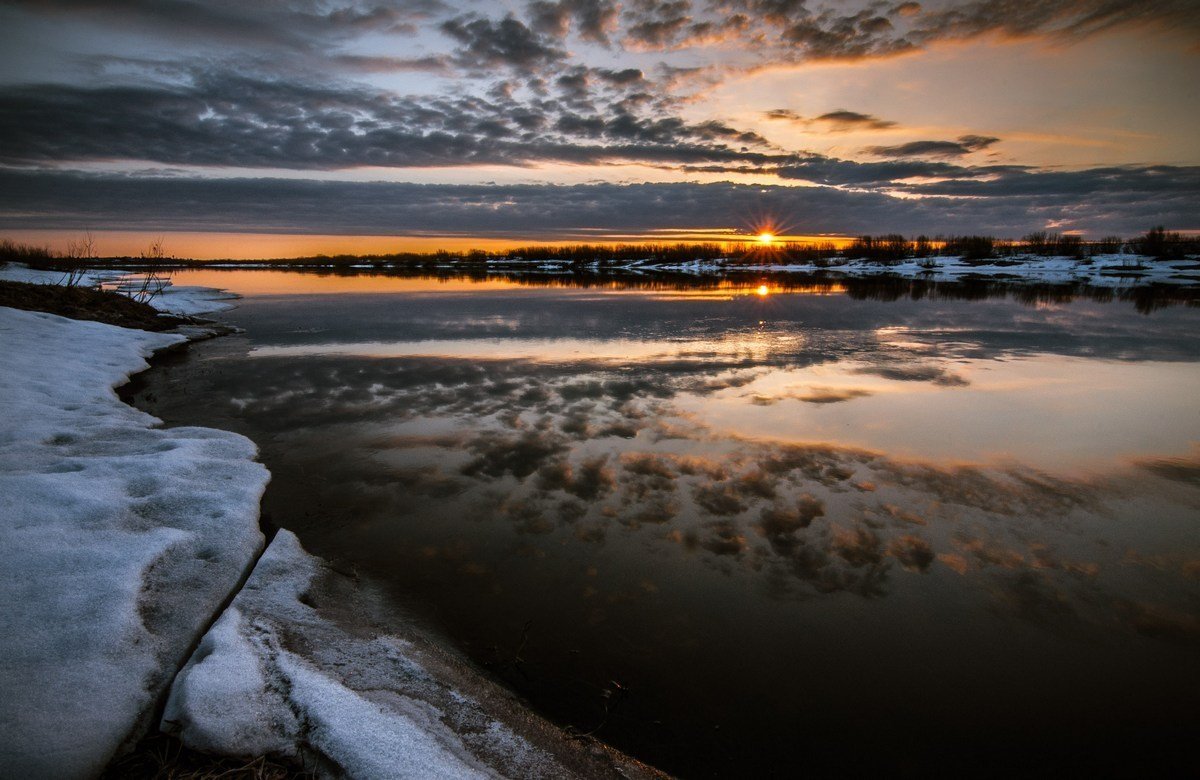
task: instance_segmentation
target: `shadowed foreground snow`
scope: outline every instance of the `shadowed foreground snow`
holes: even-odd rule
[[[263,543],[258,524],[259,502],[269,475],[255,459],[255,445],[240,435],[203,428],[158,429],[159,420],[121,403],[113,389],[147,366],[144,357],[185,338],[63,318],[54,315],[0,308],[0,408],[5,409],[0,439],[0,544],[5,556],[0,588],[4,630],[0,634],[0,734],[0,777],[73,777],[97,774],[124,743],[139,736],[193,645],[250,568]]]
[[[412,645],[391,636],[360,638],[347,635],[300,600],[313,601],[307,590],[320,572],[320,562],[306,554],[290,531],[280,531],[233,603],[208,634],[174,684],[164,717],[164,731],[175,727],[188,745],[203,750],[252,756],[268,753],[300,756],[302,750],[317,754],[356,777],[471,777],[488,775],[487,769],[468,752],[463,740],[440,721],[442,714],[429,704],[404,693],[437,694],[438,683],[407,657]],[[544,758],[510,732],[500,743],[511,750],[511,768],[524,777]],[[502,726],[484,721],[478,737]],[[348,677],[361,691],[346,687]]]
[[[241,591],[207,635],[173,686],[161,729],[176,734],[190,747],[221,754],[249,757],[265,754],[289,756],[324,775],[364,778],[571,777],[635,776],[652,774],[595,746],[589,751],[527,713],[508,694],[483,681],[412,630],[401,637],[386,631],[396,627],[396,618],[377,615],[378,600],[369,587],[328,569],[320,560],[304,552],[294,534],[280,530]]]

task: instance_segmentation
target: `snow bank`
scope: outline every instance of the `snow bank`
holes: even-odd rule
[[[266,754],[290,757],[325,775],[359,778],[588,777],[652,775],[651,771],[605,753],[589,753],[526,713],[511,697],[459,667],[408,629],[403,638],[389,632],[374,611],[378,600],[368,587],[328,569],[320,560],[304,552],[294,534],[280,530],[238,595],[207,635],[173,685],[163,719],[163,731],[178,734],[187,745],[205,751],[248,758]]]
[[[259,501],[268,477],[249,440],[234,434],[202,428],[159,429],[159,421],[120,402],[112,389],[147,366],[144,358],[155,350],[182,342],[183,336],[133,330],[0,307],[0,407],[5,411],[0,436],[0,546],[6,558],[0,574],[0,605],[4,629],[0,634],[0,777],[83,777],[97,774],[124,743],[138,735],[203,631],[240,582],[263,544],[258,525]]]
[[[732,270],[768,273],[824,273],[832,277],[868,278],[883,275],[902,278],[935,281],[956,281],[968,278],[978,278],[1015,283],[1082,283],[1099,287],[1131,287],[1150,284],[1174,284],[1188,286],[1200,284],[1196,259],[1161,261],[1130,255],[1111,254],[1086,258],[1022,256],[970,262],[960,257],[934,257],[923,261],[912,258],[889,266],[860,259],[850,260],[834,258],[828,264],[800,263],[783,265],[730,263],[724,260],[696,261],[666,264],[637,261],[616,267],[629,272],[671,272],[698,276],[719,275]]]
[[[183,316],[192,316],[226,310],[233,307],[232,301],[239,296],[212,288],[193,286],[176,286],[171,284],[169,272],[160,293],[148,299],[146,303],[163,312]],[[125,292],[135,292],[141,289],[143,276],[115,270],[90,270],[84,272],[78,283],[83,286],[98,287]],[[67,275],[63,272],[34,269],[19,263],[10,263],[0,269],[0,280],[40,284],[63,284]]]

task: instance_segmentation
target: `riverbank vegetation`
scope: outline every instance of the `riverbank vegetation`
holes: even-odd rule
[[[1024,257],[1065,257],[1085,262],[1094,256],[1123,254],[1157,260],[1172,260],[1200,254],[1200,237],[1168,231],[1159,225],[1131,239],[1113,235],[1090,240],[1076,234],[1036,231],[1016,240],[980,235],[907,237],[897,234],[859,236],[839,247],[835,242],[745,242],[669,244],[584,244],[559,246],[537,245],[498,251],[473,250],[458,252],[403,252],[367,255],[324,255],[251,261],[258,265],[289,267],[318,266],[357,266],[407,268],[483,265],[501,263],[604,267],[639,264],[672,265],[700,262],[721,262],[732,265],[797,265],[832,266],[852,260],[887,265],[916,260],[932,264],[940,257],[958,257],[971,262],[1008,261]],[[169,256],[160,238],[138,256],[98,257],[96,239],[89,232],[84,238],[70,242],[66,251],[56,252],[47,247],[0,239],[0,261],[17,261],[41,268],[67,269],[100,263],[130,268],[155,269],[212,265],[224,261],[194,260]]]
[[[35,284],[0,280],[0,306],[23,310],[46,312],[73,319],[95,321],[118,326],[153,331],[166,331],[186,322],[184,319],[162,313],[144,301],[137,300],[125,294],[76,284]]]

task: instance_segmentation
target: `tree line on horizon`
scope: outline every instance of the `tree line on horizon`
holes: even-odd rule
[[[1167,231],[1163,226],[1157,226],[1130,240],[1114,235],[1088,241],[1078,234],[1038,231],[1028,234],[1019,240],[1004,240],[982,235],[921,237],[910,239],[898,234],[859,237],[839,252],[842,257],[848,259],[865,259],[883,262],[944,256],[959,256],[969,259],[1026,256],[1082,258],[1127,252],[1131,254],[1158,259],[1178,259],[1200,252],[1200,238]]]
[[[883,264],[957,256],[970,260],[1031,256],[1083,259],[1098,255],[1126,253],[1159,260],[1179,259],[1200,253],[1200,236],[1189,236],[1157,226],[1132,239],[1113,235],[1088,241],[1079,235],[1038,230],[1014,241],[984,235],[926,236],[906,237],[900,234],[862,235],[839,247],[833,242],[716,243],[670,244],[587,244],[552,246],[540,245],[497,251],[472,250],[463,252],[438,251],[423,253],[412,252],[366,255],[324,255],[263,261],[296,265],[343,265],[352,263],[391,266],[422,266],[461,263],[516,262],[614,265],[639,261],[667,264],[722,260],[738,263],[775,265],[798,264],[831,265],[840,260],[862,260]],[[91,232],[84,239],[69,242],[66,251],[56,252],[49,247],[0,239],[0,260],[57,267],[86,264],[100,260]],[[137,257],[105,258],[133,265],[188,265],[208,262],[167,257],[161,237]]]

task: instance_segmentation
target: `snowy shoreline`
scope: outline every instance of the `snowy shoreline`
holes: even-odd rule
[[[672,272],[700,276],[734,272],[754,272],[772,275],[826,275],[834,278],[869,279],[875,277],[888,277],[936,282],[950,282],[982,279],[1020,284],[1083,284],[1095,287],[1133,286],[1151,284],[1200,285],[1200,265],[1196,258],[1162,261],[1131,254],[1107,254],[1085,258],[1028,256],[971,260],[957,256],[914,258],[886,264],[865,260],[833,260],[822,263],[778,264],[737,264],[699,261],[677,264],[640,263],[631,265],[627,270],[642,272]]]
[[[973,260],[958,256],[939,256],[884,262],[861,259],[831,258],[816,262],[779,263],[723,259],[665,262],[652,258],[628,261],[579,263],[568,260],[529,261],[504,258],[469,263],[449,261],[425,264],[416,269],[383,261],[341,262],[238,261],[218,260],[192,262],[171,267],[175,270],[261,271],[374,273],[385,274],[473,273],[538,277],[582,274],[632,278],[662,277],[704,280],[752,274],[776,281],[817,278],[827,281],[885,279],[933,282],[993,281],[1015,284],[1083,285],[1100,288],[1124,288],[1149,285],[1188,287],[1200,286],[1200,258],[1157,259],[1140,255],[1117,253],[1083,257],[1020,255]],[[137,270],[137,262],[128,265]]]
[[[219,755],[252,758],[270,753],[332,777],[654,777],[660,774],[597,742],[573,741],[436,641],[399,619],[370,584],[333,571],[303,550],[294,535],[282,529],[264,551],[258,506],[269,477],[252,442],[238,434],[197,427],[163,428],[160,420],[120,402],[114,390],[148,367],[147,357],[208,334],[192,326],[183,333],[155,333],[0,307],[0,359],[6,367],[0,386],[8,421],[0,432],[0,537],[11,562],[0,579],[6,630],[0,638],[0,669],[6,694],[0,702],[0,777],[93,777],[155,728],[177,735],[187,746]],[[163,312],[192,314],[228,308],[230,296],[202,288],[168,288],[152,303]],[[0,279],[57,284],[61,276],[10,265],[0,269]],[[113,278],[97,274],[87,284]]]
[[[202,428],[161,428],[158,420],[119,401],[114,389],[148,366],[146,359],[156,351],[186,343],[185,335],[134,330],[0,307],[0,361],[5,366],[0,387],[6,418],[0,437],[0,538],[8,560],[0,584],[6,630],[0,634],[0,669],[6,693],[0,706],[0,775],[8,777],[84,777],[97,775],[118,751],[133,744],[149,725],[172,679],[213,616],[241,583],[263,547],[258,505],[268,477],[252,442],[236,434]]]

